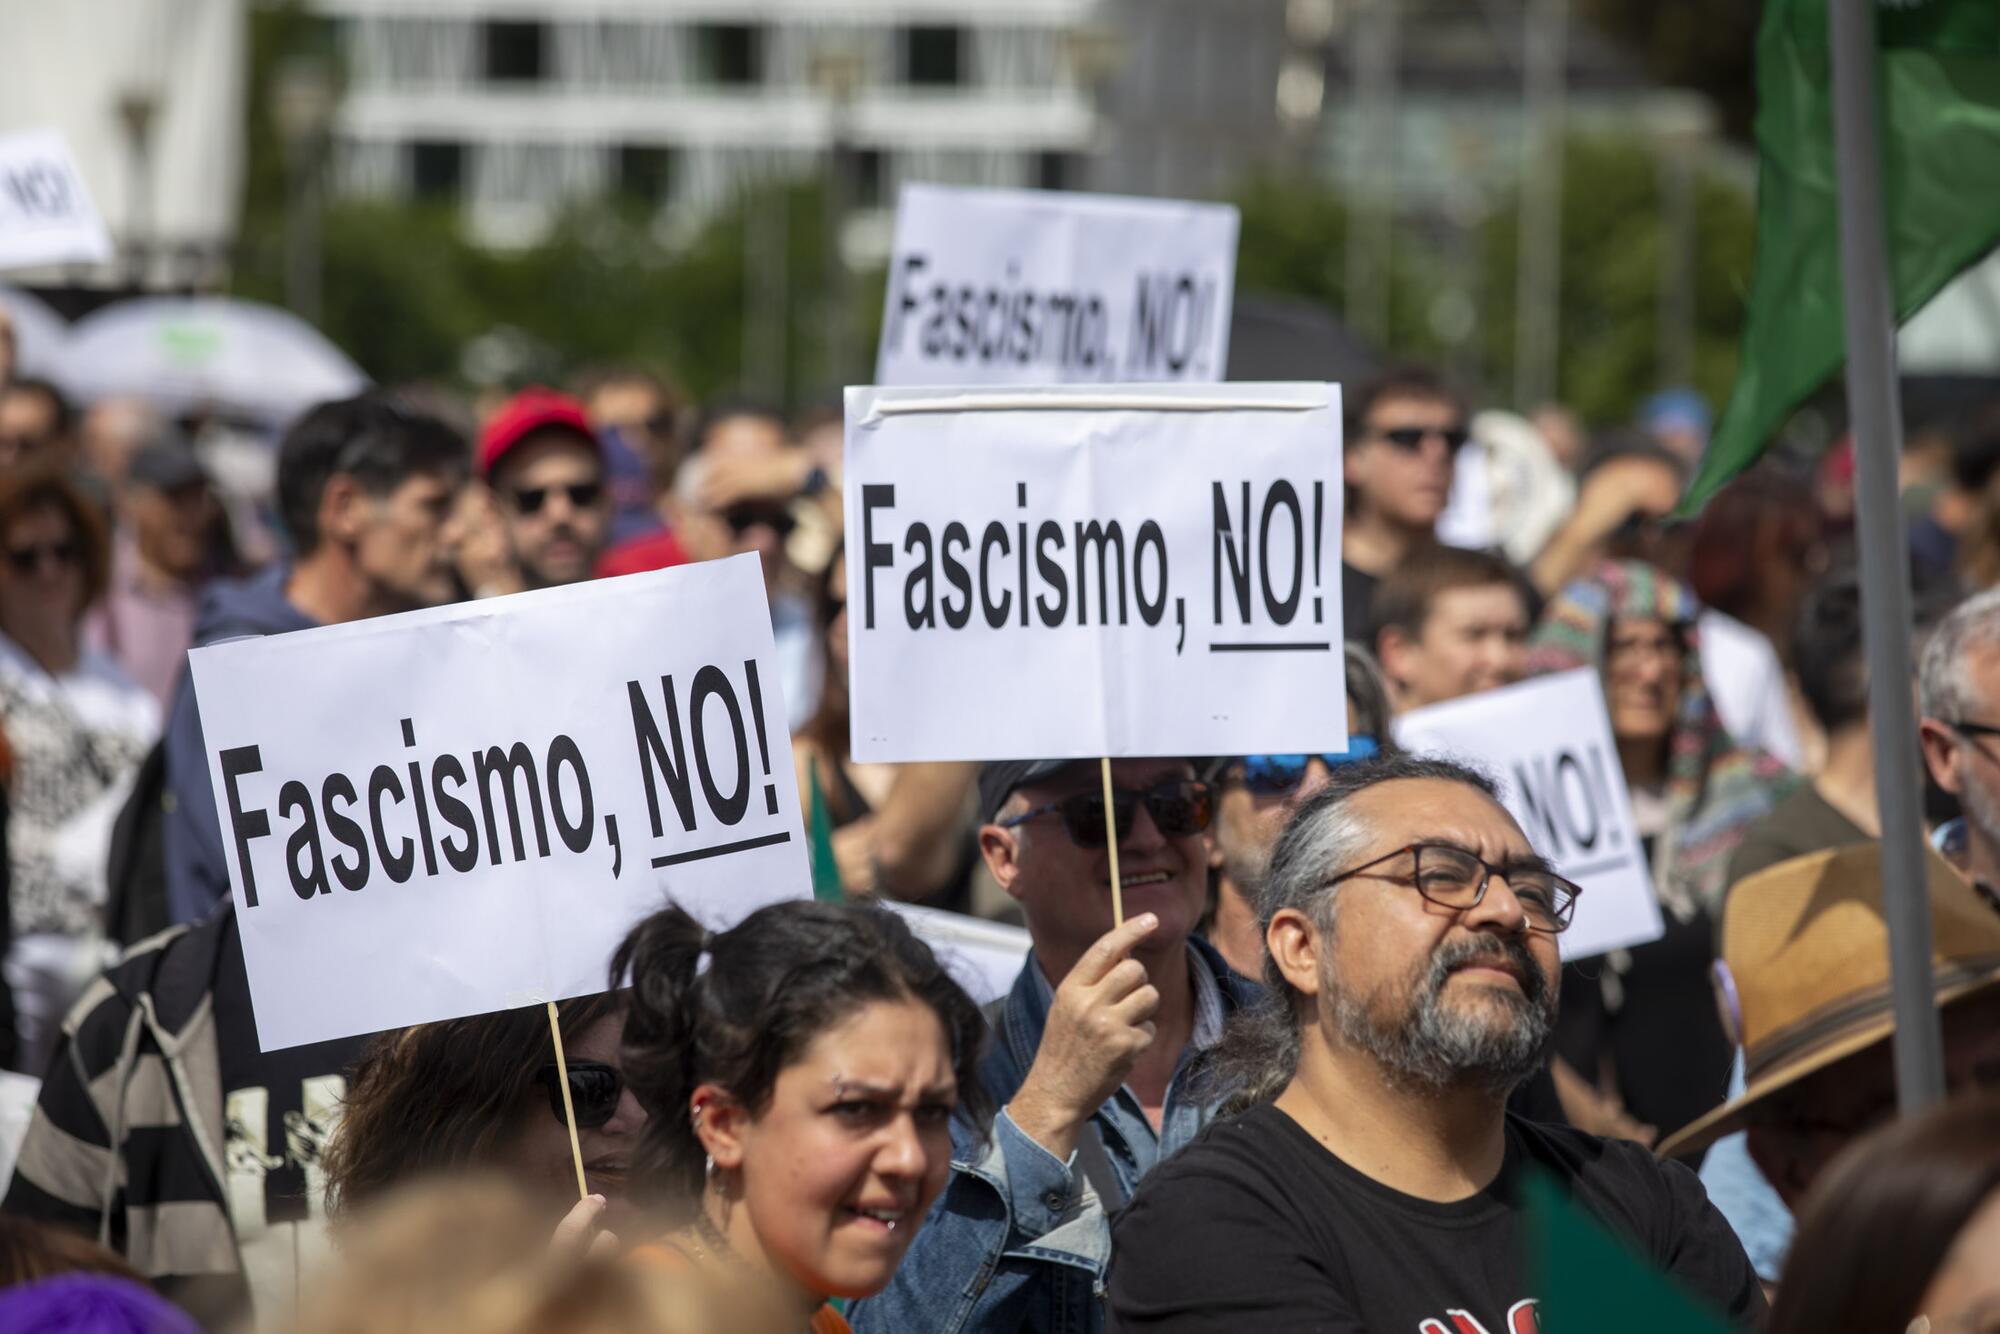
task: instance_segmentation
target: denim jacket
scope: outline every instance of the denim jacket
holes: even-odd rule
[[[1106,1205],[1086,1182],[1075,1155],[1060,1161],[1016,1126],[1003,1108],[987,1136],[960,1119],[953,1124],[952,1175],[887,1289],[849,1310],[855,1334],[980,1334],[1021,1331],[1097,1334],[1105,1327],[1101,1297],[1111,1248]],[[1170,1085],[1157,1138],[1135,1098],[1123,1088],[1092,1117],[1114,1174],[1128,1197],[1153,1163],[1182,1147],[1211,1119],[1212,1110],[1190,1095],[1182,1081],[1196,1046],[1189,1045]],[[1052,1000],[1052,991],[1031,952],[1008,997],[980,1074],[995,1102],[1004,1104],[1017,1092],[1035,1058]],[[1224,1016],[1255,998],[1260,989],[1233,972],[1206,940],[1189,938],[1189,967],[1204,971]]]

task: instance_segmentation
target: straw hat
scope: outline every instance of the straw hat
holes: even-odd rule
[[[1687,1153],[1743,1127],[1753,1106],[1810,1075],[1887,1038],[1892,1032],[1888,932],[1883,912],[1880,845],[1871,843],[1791,859],[1738,882],[1729,892],[1723,909],[1721,962],[1716,965],[1716,984],[1725,1024],[1744,1049],[1745,1093],[1689,1124],[1657,1147],[1663,1158]],[[1928,891],[1931,907],[1935,997],[1940,1008],[2000,983],[2000,914],[1935,852],[1926,851]]]

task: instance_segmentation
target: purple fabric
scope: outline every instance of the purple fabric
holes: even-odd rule
[[[126,1280],[100,1274],[69,1274],[0,1291],[0,1329],[12,1334],[200,1334],[199,1328],[188,1315],[146,1287]]]

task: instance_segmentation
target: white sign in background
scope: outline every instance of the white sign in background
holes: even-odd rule
[[[907,185],[900,193],[876,376],[880,385],[1111,383],[1145,381],[1213,382],[1225,375],[1239,219],[1234,206],[1068,193]]]
[[[0,269],[35,267],[54,264],[103,262],[112,256],[110,239],[65,141],[55,130],[43,129],[0,135]]]
[[[195,650],[190,658],[262,1046],[265,1050],[603,991],[611,952],[635,922],[672,899],[718,930],[766,903],[811,895],[811,883],[769,616],[757,557],[748,556]]]
[[[844,477],[852,752],[860,762],[1229,754],[1346,749],[1339,558],[1342,508],[1339,387],[1325,384],[1124,385],[1102,389],[848,389]]]
[[[1565,958],[1581,958],[1658,939],[1664,929],[1596,672],[1585,667],[1415,710],[1395,722],[1397,741],[1411,751],[1470,761],[1500,781],[1501,799],[1540,854],[1583,889],[1572,925],[1559,939]]]

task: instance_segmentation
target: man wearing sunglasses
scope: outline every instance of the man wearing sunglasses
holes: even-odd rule
[[[981,849],[993,877],[1023,908],[1034,949],[1008,997],[987,1011],[994,1036],[980,1074],[1002,1109],[989,1137],[955,1123],[952,1178],[887,1290],[855,1308],[858,1334],[1103,1329],[1100,1290],[1110,1245],[1107,1219],[1155,1164],[1188,1143],[1213,1112],[1187,1077],[1190,1058],[1219,1040],[1226,1019],[1255,993],[1195,931],[1205,899],[1206,832],[1213,814],[1213,793],[1184,759],[1119,760],[1111,766],[1125,924],[1114,929],[1104,804],[1098,762],[1062,760],[987,764],[980,775]]]
[[[610,531],[611,507],[600,444],[580,401],[548,389],[530,387],[503,404],[482,431],[477,454],[480,475],[491,489],[520,574],[527,588],[547,588],[591,578]]]
[[[1343,462],[1348,505],[1342,532],[1343,615],[1347,637],[1367,645],[1373,642],[1372,604],[1376,585],[1411,554],[1435,542],[1435,527],[1448,502],[1458,452],[1468,440],[1465,406],[1435,373],[1420,366],[1394,368],[1358,389],[1349,403]]]
[[[1145,1181],[1116,1226],[1106,1302],[1119,1334],[1236,1330],[1532,1330],[1538,1298],[1528,1266],[1530,1228],[1520,1190],[1533,1173],[1606,1223],[1708,1304],[1741,1322],[1763,1315],[1762,1291],[1740,1245],[1684,1166],[1656,1161],[1645,1148],[1506,1115],[1506,1096],[1546,1059],[1559,997],[1557,936],[1570,925],[1579,891],[1537,854],[1483,775],[1450,762],[1398,754],[1338,768],[1287,824],[1258,897],[1281,1003],[1252,1013],[1216,1052],[1215,1076],[1233,1091],[1222,1119]]]

